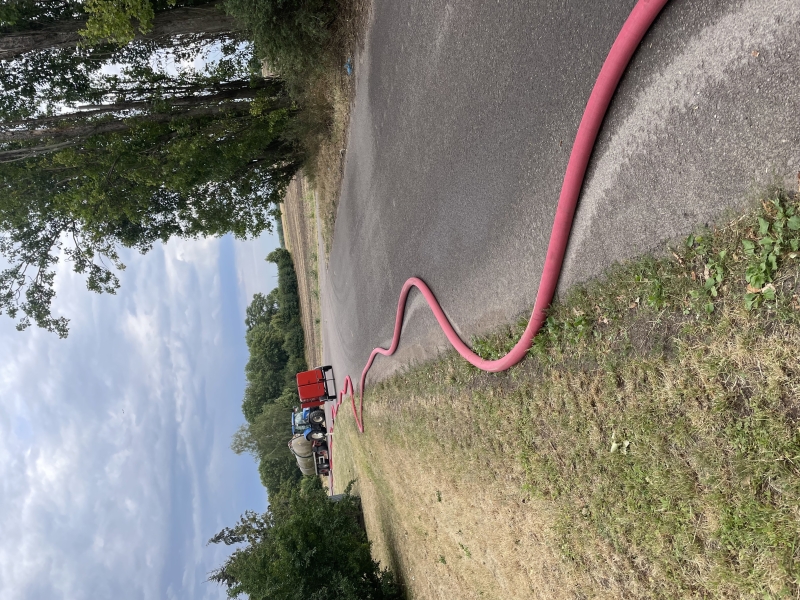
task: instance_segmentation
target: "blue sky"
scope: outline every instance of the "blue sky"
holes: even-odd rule
[[[174,240],[144,256],[131,252],[123,253],[122,285],[116,296],[88,293],[83,279],[61,263],[57,277],[56,310],[71,319],[68,340],[33,328],[20,334],[6,316],[0,317],[0,588],[2,598],[37,599],[196,599],[225,597],[223,589],[204,581],[208,572],[221,564],[230,548],[204,545],[222,526],[232,525],[245,510],[265,511],[267,500],[252,457],[232,454],[229,439],[243,421],[240,410],[247,352],[244,340],[244,311],[254,292],[269,292],[277,283],[275,266],[262,260],[278,243],[273,235],[245,242],[225,239]]]

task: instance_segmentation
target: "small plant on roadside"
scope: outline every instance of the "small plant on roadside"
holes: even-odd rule
[[[776,297],[776,289],[773,281],[782,261],[787,258],[796,259],[800,248],[800,217],[795,206],[787,203],[787,196],[782,193],[776,193],[770,201],[764,203],[764,214],[758,218],[758,232],[754,239],[746,239],[742,241],[744,252],[749,259],[745,272],[745,279],[747,283],[747,292],[745,296],[745,306],[749,311],[757,307],[764,301],[774,301]]]
[[[727,251],[723,250],[714,256],[708,259],[704,266],[703,276],[705,281],[703,287],[699,290],[692,290],[691,295],[695,300],[701,301],[702,309],[707,313],[712,313],[715,309],[714,300],[718,298],[725,275],[724,263],[727,256]]]

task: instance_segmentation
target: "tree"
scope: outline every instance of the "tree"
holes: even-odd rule
[[[232,233],[238,237],[253,236],[270,227],[280,195],[304,159],[293,128],[296,110],[287,98],[279,80],[257,76],[248,69],[242,44],[218,32],[231,29],[229,19],[209,18],[219,2],[167,2],[96,0],[85,2],[21,0],[1,13],[0,48],[16,48],[0,66],[0,251],[10,266],[0,273],[0,310],[18,321],[19,330],[33,323],[66,337],[69,320],[52,315],[54,265],[60,260],[72,261],[74,270],[87,276],[88,290],[113,293],[119,287],[120,246],[147,252],[154,243],[176,236],[188,238]],[[20,41],[82,27],[116,42],[133,39],[125,45],[84,46],[60,38],[47,47]],[[209,50],[196,40],[212,37],[223,55],[202,72],[153,66],[160,62],[188,61]],[[171,20],[180,19],[183,29],[158,28]],[[151,12],[153,35],[145,36]],[[185,11],[205,17],[187,20]],[[184,37],[193,22],[192,41]]]
[[[246,316],[245,320],[246,330],[249,331],[255,327],[259,322],[269,323],[274,315],[278,312],[277,289],[274,289],[266,296],[260,293],[254,294],[253,298],[246,310]]]
[[[269,324],[262,322],[246,333],[246,341],[249,351],[249,359],[245,367],[245,374],[247,381],[243,406],[243,412],[247,421],[252,423],[267,403],[272,402],[281,394],[285,384],[286,377],[284,372],[287,364],[288,356],[284,349],[284,335],[270,320]]]
[[[287,449],[286,453],[281,453],[275,456],[259,460],[258,470],[262,484],[265,488],[270,499],[275,498],[280,494],[285,487],[296,487],[304,478],[299,468],[293,455]]]
[[[253,419],[252,423],[248,422],[242,425],[233,436],[231,448],[236,454],[249,453],[257,459],[271,458],[281,452],[287,453],[287,444],[291,409],[274,403],[264,405],[261,412]]]
[[[370,553],[370,544],[358,520],[360,504],[347,488],[344,499],[332,503],[317,480],[306,487],[291,487],[281,496],[271,500],[269,510],[262,515],[247,512],[233,528],[226,528],[210,539],[208,543],[246,544],[235,550],[221,567],[210,574],[209,580],[225,586],[228,597],[235,598],[246,595],[252,600],[399,600],[403,594],[390,571],[381,569]]]
[[[74,49],[84,42],[96,43],[103,41],[126,44],[132,41],[164,42],[179,36],[192,36],[195,40],[212,38],[235,30],[234,20],[223,13],[221,0],[172,2],[140,0],[124,3],[108,0],[66,1],[22,0],[13,2],[0,13],[0,60],[9,61],[31,52],[46,50]]]
[[[276,497],[285,485],[297,485],[303,478],[294,457],[286,446],[290,436],[290,408],[277,403],[271,403],[263,406],[261,411],[253,420],[242,425],[232,438],[231,448],[236,454],[250,453],[258,463],[260,476],[270,498]]]
[[[343,3],[333,0],[283,0],[279,2],[258,0],[226,0],[226,10],[241,22],[254,41],[258,56],[263,59],[293,87],[298,87],[301,80],[317,75],[323,70],[330,59],[329,51],[336,27],[336,20]]]
[[[301,154],[294,144],[281,136],[283,126],[277,117],[286,121],[289,114],[275,111],[266,118],[232,115],[143,120],[128,123],[123,131],[91,136],[79,143],[70,143],[54,152],[0,164],[0,184],[5,192],[0,198],[0,251],[12,265],[0,274],[0,309],[14,318],[21,312],[20,329],[32,323],[66,336],[66,319],[51,317],[53,269],[63,248],[63,257],[73,262],[75,272],[88,274],[87,287],[94,292],[113,292],[119,283],[111,268],[122,269],[116,247],[130,247],[146,253],[156,241],[165,242],[173,236],[196,237],[233,232],[238,238],[257,234],[270,226],[271,213],[284,188],[300,164]],[[272,344],[268,331],[250,335],[264,352],[262,358],[281,365],[286,363],[283,336]]]
[[[246,341],[249,352],[249,359],[245,369],[247,381],[242,409],[248,423],[253,424],[266,405],[274,402],[288,409],[298,403],[295,374],[307,368],[304,353],[304,337],[300,320],[299,297],[296,275],[290,253],[284,249],[279,248],[268,255],[267,260],[276,263],[278,267],[278,287],[266,295],[256,294],[247,309],[245,323],[247,328]]]

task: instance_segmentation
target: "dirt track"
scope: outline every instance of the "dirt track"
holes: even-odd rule
[[[322,364],[322,343],[319,327],[320,312],[319,307],[319,288],[317,266],[317,255],[314,250],[317,246],[316,215],[316,194],[301,171],[289,185],[282,207],[282,221],[286,246],[292,255],[298,281],[302,322],[306,345],[305,357],[310,367]]]

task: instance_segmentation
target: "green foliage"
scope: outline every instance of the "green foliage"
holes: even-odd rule
[[[246,420],[252,424],[268,403],[277,403],[284,407],[294,406],[297,400],[295,374],[306,369],[304,338],[300,319],[299,296],[296,275],[290,253],[284,249],[278,248],[266,258],[278,266],[278,287],[267,295],[255,294],[247,310],[245,323],[247,327],[246,340],[250,356],[245,371],[247,382],[242,409]]]
[[[20,330],[34,323],[63,337],[68,333],[68,320],[50,313],[54,295],[54,266],[58,260],[72,261],[74,271],[85,275],[88,290],[112,293],[120,286],[116,271],[124,268],[117,253],[120,246],[147,252],[153,244],[176,236],[187,238],[231,234],[243,239],[269,229],[280,197],[304,157],[293,128],[297,114],[278,80],[255,77],[249,71],[247,49],[227,35],[215,38],[222,55],[202,71],[168,65],[190,64],[210,49],[209,40],[199,44],[183,38],[129,43],[121,26],[148,28],[153,16],[173,7],[204,4],[209,0],[94,0],[87,2],[21,0],[4,5],[0,14],[4,31],[80,22],[89,14],[89,24],[117,43],[83,47],[58,47],[28,52],[0,63],[0,183],[5,191],[0,202],[0,252],[9,266],[0,275],[0,310],[15,319]]]
[[[305,77],[324,68],[324,57],[331,38],[331,28],[337,12],[338,4],[331,0],[226,0],[225,5],[227,12],[241,22],[254,41],[257,55],[265,59],[272,69],[283,77],[291,80]]]
[[[370,544],[358,521],[360,506],[357,498],[350,495],[348,489],[344,498],[332,503],[317,480],[299,488],[289,488],[285,494],[271,500],[269,512],[260,515],[248,511],[234,527],[225,529],[211,539],[209,543],[246,544],[235,550],[222,566],[210,575],[209,580],[225,586],[229,598],[236,598],[245,595],[252,600],[280,599],[285,600],[400,600],[402,593],[390,571],[381,569],[370,553]]]
[[[287,432],[291,414],[291,409],[276,403],[272,403],[264,406],[262,410],[253,420],[242,425],[233,437],[231,448],[235,453],[240,454],[247,452],[258,458],[270,458],[279,452],[286,450]]]
[[[218,83],[249,76],[253,45],[242,45],[233,33],[210,34],[191,30],[204,24],[197,20],[186,24],[187,30],[175,38],[161,37],[121,44],[124,34],[108,32],[117,43],[98,43],[40,48],[35,44],[26,53],[24,44],[20,44],[20,55],[0,63],[0,120],[32,118],[62,114],[65,107],[74,108],[80,102],[83,112],[99,104],[110,105],[142,99],[153,94],[164,99],[184,93],[188,82],[213,79]],[[206,4],[214,0],[94,0],[89,3],[70,1],[19,1],[0,8],[0,28],[9,31],[24,29],[60,28],[71,34],[79,24],[86,22],[84,9],[96,7],[102,14],[127,14],[130,20],[134,8],[158,16],[169,8]],[[193,65],[198,58],[208,58],[208,51],[212,44],[223,54],[218,60],[207,60],[206,78],[196,72]],[[110,25],[97,25],[91,14],[86,27],[114,28]],[[125,26],[132,31],[138,26],[129,20]]]
[[[260,460],[258,466],[261,483],[265,488],[270,499],[275,498],[287,487],[296,487],[305,479],[319,479],[317,478],[304,478],[299,468],[293,455],[287,449],[286,452],[279,453],[274,456]],[[286,427],[288,427],[288,418],[284,426],[284,435],[286,435]]]
[[[282,136],[284,132],[265,117],[221,114],[190,119],[182,117],[165,121],[142,119],[126,124],[127,130],[89,137],[82,144],[22,161],[0,163],[0,183],[5,191],[0,201],[0,251],[11,266],[0,274],[0,311],[18,319],[21,330],[33,323],[64,336],[67,332],[66,319],[53,319],[50,309],[54,295],[52,273],[61,247],[66,259],[73,262],[75,272],[86,274],[88,290],[113,293],[119,284],[112,268],[123,269],[117,254],[118,245],[147,252],[155,242],[177,237],[191,238],[232,233],[240,239],[270,228],[271,211],[300,162],[298,150]]]
[[[81,3],[76,0],[8,0],[0,4],[0,31],[7,32],[15,30],[25,30],[34,29],[57,20],[68,18],[74,18],[82,13]]]
[[[291,410],[286,406],[276,402],[264,405],[259,413],[249,422],[244,423],[232,438],[231,449],[238,454],[246,452],[251,454],[259,464],[259,471],[262,483],[265,487],[270,498],[276,497],[286,485],[296,486],[302,479],[302,474],[298,468],[294,457],[287,448]]]
[[[728,251],[723,249],[714,255],[710,250],[708,246],[709,241],[708,236],[698,235],[691,235],[686,241],[686,247],[692,255],[700,257],[704,260],[703,269],[704,284],[702,288],[690,290],[690,297],[701,305],[703,310],[707,313],[712,313],[715,308],[714,301],[718,296],[725,277],[725,262]],[[686,314],[690,312],[687,307]]]
[[[278,266],[278,286],[267,295],[255,294],[246,311],[246,340],[250,357],[245,368],[247,382],[242,408],[246,422],[234,436],[231,447],[237,453],[250,452],[259,463],[259,473],[271,499],[280,492],[286,484],[295,485],[302,477],[293,456],[285,446],[290,436],[290,409],[299,403],[295,377],[296,373],[307,369],[304,353],[304,340],[300,317],[300,309],[297,279],[290,253],[284,249],[277,249],[266,258]]]
[[[278,311],[278,305],[277,296],[278,290],[276,287],[266,296],[260,293],[254,294],[252,301],[246,310],[245,326],[248,332],[254,328],[260,322],[270,322],[272,318]]]
[[[89,17],[86,27],[81,33],[90,45],[105,40],[122,45],[134,40],[137,28],[142,34],[150,30],[155,15],[153,6],[150,0],[86,0],[84,8]]]
[[[776,289],[773,283],[776,274],[782,262],[786,259],[797,259],[800,248],[800,215],[797,211],[797,206],[789,203],[785,193],[776,192],[770,200],[764,203],[764,214],[758,218],[758,233],[753,235],[754,239],[744,239],[741,244],[745,254],[748,258],[745,274],[748,290],[745,296],[745,305],[748,310],[758,307],[763,301],[774,301],[776,297]]]
[[[250,356],[245,368],[247,383],[243,408],[244,415],[248,422],[253,422],[256,415],[260,413],[263,406],[277,398],[283,390],[285,379],[285,373],[288,357],[284,349],[284,334],[277,325],[277,320],[274,316],[269,322],[261,322],[246,333],[246,340]]]

